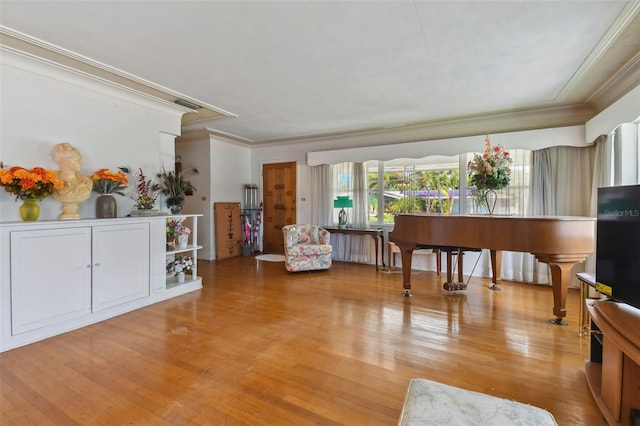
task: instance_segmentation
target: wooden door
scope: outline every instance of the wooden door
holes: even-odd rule
[[[282,227],[286,225],[296,223],[296,162],[288,162],[286,163],[276,163],[263,165],[263,206],[264,210],[263,215],[264,219],[263,224],[263,251],[269,253],[284,253],[284,240],[282,232]]]

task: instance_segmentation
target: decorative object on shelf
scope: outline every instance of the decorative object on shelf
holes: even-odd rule
[[[185,273],[192,270],[193,264],[193,259],[189,256],[177,255],[172,260],[171,258],[167,259],[167,268],[166,266],[167,273],[171,273],[176,274]]]
[[[171,246],[170,250],[173,250],[175,247],[175,239],[177,236],[179,248],[186,248],[188,243],[189,236],[191,233],[191,229],[183,225],[183,219],[168,219],[166,228],[167,240],[167,246]]]
[[[344,208],[353,208],[353,201],[347,196],[337,196],[334,202],[334,208],[340,208],[339,217],[338,215],[339,221],[338,227],[342,229],[346,228],[348,223],[346,210],[345,212]]]
[[[93,191],[101,195],[96,199],[96,218],[113,218],[117,217],[117,204],[115,199],[112,194],[125,195],[123,191],[126,189],[128,182],[126,175],[121,171],[113,172],[105,168],[95,171],[91,178],[93,182]]]
[[[19,208],[20,217],[24,221],[37,221],[39,217],[40,211],[40,207],[37,199],[33,198],[26,198],[23,202]]]
[[[131,169],[128,167],[120,167],[120,170],[127,174],[131,175],[131,180],[134,184],[135,188],[135,192],[131,194],[131,198],[134,200],[136,208],[131,212],[131,216],[149,216],[158,215],[158,211],[154,209],[158,195],[158,192],[152,180],[147,180],[146,176],[141,168],[134,174],[131,173]]]
[[[503,189],[509,185],[511,172],[510,167],[512,160],[509,153],[500,145],[492,146],[490,136],[486,135],[483,154],[475,154],[473,158],[467,163],[469,182],[470,187],[475,187],[475,196],[478,207],[482,206],[486,208],[489,214],[492,214],[496,205],[497,197],[495,190]]]
[[[37,202],[53,194],[55,190],[64,188],[64,182],[58,179],[55,172],[39,167],[28,169],[16,166],[9,169],[0,169],[0,185],[3,186],[6,192],[16,195],[16,200],[23,200],[23,204],[20,208],[20,214],[23,221],[37,221],[40,212],[40,208]]]
[[[186,248],[188,245],[189,237],[188,233],[187,235],[183,234],[181,234],[177,236],[178,242],[178,247],[181,248]]]
[[[179,214],[185,201],[185,197],[187,194],[191,195],[195,190],[191,182],[186,179],[187,174],[198,174],[197,169],[192,169],[185,171],[167,171],[163,168],[163,172],[157,175],[161,182],[154,184],[153,189],[159,192],[166,197],[165,201],[166,205],[170,210],[172,214]]]
[[[57,176],[59,180],[63,181],[64,187],[60,189],[56,189],[53,194],[54,198],[62,203],[61,212],[58,218],[61,220],[72,220],[81,218],[78,212],[79,204],[85,201],[90,197],[93,184],[92,179],[79,173],[82,165],[82,157],[79,151],[70,144],[66,143],[60,143],[55,145],[52,155],[53,160],[59,165],[60,169]]]

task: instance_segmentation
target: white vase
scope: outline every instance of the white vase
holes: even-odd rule
[[[179,283],[184,283],[185,281],[185,274],[184,272],[180,272],[177,274],[178,282]]]
[[[178,235],[178,242],[179,248],[186,248],[188,244],[188,239],[189,239],[188,235]]]

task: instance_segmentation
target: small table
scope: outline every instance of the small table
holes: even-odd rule
[[[379,249],[381,250],[380,257],[382,260],[382,266],[385,267],[384,258],[384,228],[349,228],[327,227],[322,227],[331,233],[343,234],[360,235],[367,235],[371,236],[374,240],[375,245],[376,261],[376,271],[380,270],[379,269],[378,264],[378,255]],[[381,244],[378,243],[380,239]]]

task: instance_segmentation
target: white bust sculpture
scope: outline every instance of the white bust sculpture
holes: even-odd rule
[[[90,197],[93,183],[90,177],[84,176],[78,173],[82,165],[82,157],[78,150],[73,147],[68,143],[59,143],[54,148],[52,155],[53,159],[60,167],[60,171],[57,175],[58,179],[64,182],[64,188],[54,192],[53,197],[57,200],[62,202],[62,212],[58,219],[64,220],[81,218],[78,212],[78,204],[85,201]]]

